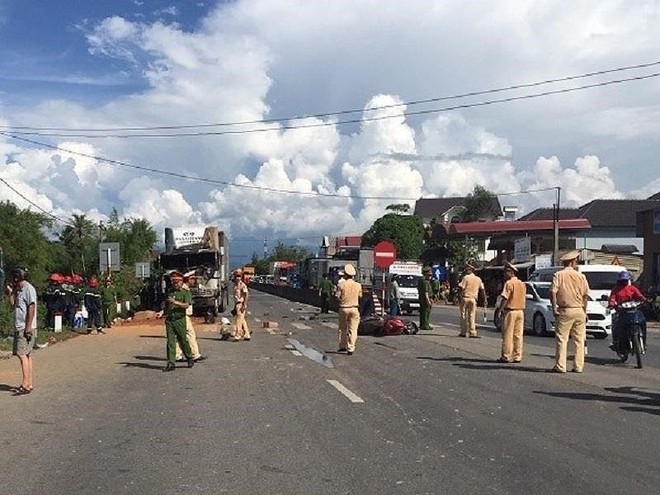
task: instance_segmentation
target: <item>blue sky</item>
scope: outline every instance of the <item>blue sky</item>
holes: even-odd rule
[[[64,219],[77,212],[101,221],[116,207],[124,216],[146,218],[158,229],[199,223],[218,224],[237,244],[234,254],[262,253],[264,235],[274,242],[317,244],[323,235],[362,233],[394,202],[414,204],[416,198],[466,195],[479,183],[500,195],[501,203],[519,206],[521,212],[553,204],[553,187],[561,187],[564,206],[578,206],[596,198],[643,198],[660,191],[657,157],[660,153],[660,86],[655,78],[517,102],[439,112],[442,106],[475,103],[495,97],[488,95],[414,106],[410,102],[652,62],[658,65],[527,90],[509,91],[496,96],[517,96],[634,76],[647,76],[660,71],[660,5],[657,1],[575,0],[564,10],[545,0],[454,1],[450,0],[334,0],[330,2],[294,0],[176,1],[54,1],[0,0],[0,177],[14,188],[0,187],[0,201],[10,200],[22,207],[40,208]],[[194,130],[248,130],[244,134],[149,137],[102,132],[76,133],[76,129],[170,126],[251,121],[362,108],[362,113],[273,122],[267,125],[229,126]],[[359,119],[363,116],[382,118],[343,125],[345,118]],[[54,127],[69,129],[51,135],[43,129]],[[422,109],[430,113],[414,116],[405,113]]]

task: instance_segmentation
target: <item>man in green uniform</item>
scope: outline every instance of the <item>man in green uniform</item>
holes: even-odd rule
[[[194,365],[193,355],[186,334],[186,310],[192,302],[191,291],[183,289],[183,275],[177,271],[170,274],[171,287],[164,303],[164,308],[156,316],[160,319],[164,314],[167,339],[167,364],[163,371],[167,372],[175,370],[176,353],[176,342],[178,342],[188,363],[188,368],[192,368]]]
[[[332,283],[329,279],[328,273],[324,273],[321,281],[319,285],[319,295],[321,302],[321,313],[329,313],[329,305],[330,299],[334,291],[334,288]]]
[[[116,307],[117,301],[115,288],[113,287],[111,278],[107,277],[105,280],[105,285],[100,289],[101,299],[101,303],[103,318],[103,323],[106,328],[110,328],[116,313]]]
[[[422,272],[423,277],[418,281],[418,291],[420,306],[420,323],[419,330],[433,330],[429,323],[432,304],[431,295],[432,297],[432,290],[430,281],[431,277],[431,271],[430,267],[424,267]]]

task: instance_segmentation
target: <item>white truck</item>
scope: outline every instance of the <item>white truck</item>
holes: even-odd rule
[[[206,323],[213,323],[218,314],[224,312],[229,302],[229,294],[228,252],[224,233],[214,226],[192,226],[181,228],[165,228],[165,252],[160,255],[159,260],[161,269],[166,273],[175,270],[179,271],[185,275],[192,294],[193,304],[193,315],[204,316]]]
[[[398,282],[400,290],[401,298],[400,308],[402,313],[410,314],[414,311],[419,311],[420,307],[419,299],[418,286],[419,281],[422,277],[422,264],[417,261],[394,261],[389,268],[387,290],[386,298],[389,299],[389,290],[393,275],[398,275]]]

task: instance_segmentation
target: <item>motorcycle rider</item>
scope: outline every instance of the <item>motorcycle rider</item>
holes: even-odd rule
[[[638,288],[630,283],[630,273],[625,270],[619,273],[616,284],[612,290],[608,300],[608,308],[613,309],[617,309],[622,303],[630,301],[641,302],[645,302],[646,299]],[[617,351],[620,332],[619,318],[615,312],[612,321],[612,343],[610,346],[611,349]]]

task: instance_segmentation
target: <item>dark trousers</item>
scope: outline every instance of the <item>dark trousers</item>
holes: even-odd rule
[[[431,329],[430,324],[430,319],[431,307],[424,304],[420,304],[420,330],[427,330]]]
[[[187,330],[185,317],[175,320],[166,320],[165,324],[167,339],[167,364],[174,364],[176,360],[176,343],[178,342],[186,359],[191,360],[193,357],[186,333]]]
[[[330,295],[328,294],[321,294],[320,299],[321,297],[321,313],[329,313],[329,309]]]
[[[88,309],[88,313],[87,328],[102,328],[102,321],[101,317],[100,308],[91,306]]]

